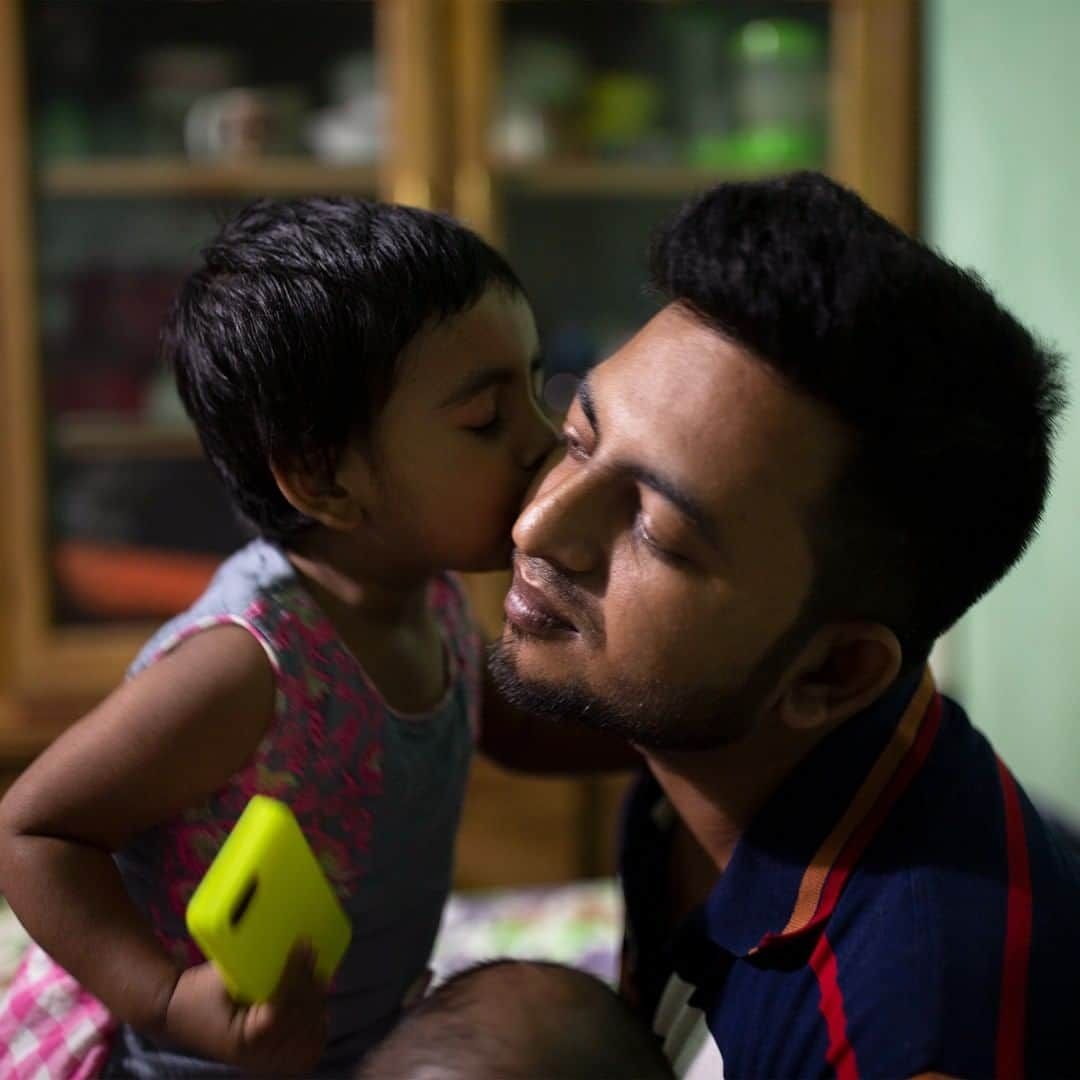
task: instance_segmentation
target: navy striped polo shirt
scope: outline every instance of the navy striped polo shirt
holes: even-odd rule
[[[700,1080],[727,1077],[903,1077],[934,1069],[957,1077],[1080,1076],[1080,865],[1066,843],[1040,816],[985,738],[972,727],[962,709],[936,692],[929,673],[898,683],[872,707],[833,732],[800,763],[747,829],[706,902],[670,934],[666,924],[671,809],[651,776],[639,782],[626,809],[622,864],[628,919],[622,988],[653,1024],[680,1076]]]

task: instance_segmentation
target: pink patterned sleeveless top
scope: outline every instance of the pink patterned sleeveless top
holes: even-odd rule
[[[274,721],[247,765],[203,803],[143,833],[115,857],[129,893],[170,953],[187,966],[204,959],[186,931],[183,915],[190,896],[252,794],[270,795],[290,804],[353,923],[353,940],[331,989],[330,1035],[320,1073],[341,1076],[393,1025],[406,992],[425,970],[451,883],[453,848],[477,723],[483,659],[482,645],[457,582],[445,574],[432,580],[428,598],[443,635],[449,675],[445,697],[432,711],[421,715],[400,714],[387,705],[312,598],[280,548],[259,539],[225,562],[199,602],[152,637],[131,669],[134,675],[192,635],[227,622],[247,629],[264,648],[277,682]],[[122,1027],[113,1040],[105,1075],[150,1076],[228,1073],[221,1066],[193,1058]]]

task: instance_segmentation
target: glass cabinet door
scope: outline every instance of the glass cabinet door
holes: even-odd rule
[[[343,192],[374,195],[385,136],[385,102],[376,59],[374,2],[358,0],[195,3],[190,0],[44,0],[23,6],[24,67],[26,72],[40,393],[43,406],[49,616],[57,626],[159,619],[183,608],[200,593],[218,559],[244,539],[158,358],[158,333],[173,295],[224,217],[257,195]]]
[[[534,300],[545,350],[548,399],[562,407],[579,375],[618,346],[648,318],[657,303],[645,288],[649,238],[688,196],[720,178],[759,175],[805,167],[822,168],[827,158],[828,3],[651,2],[647,0],[508,0],[486,6],[465,0],[458,13],[466,25],[464,70],[481,71],[483,53],[490,54],[491,81],[474,92],[484,132],[461,130],[460,210],[499,241],[522,276]],[[489,179],[486,189],[477,182],[483,171]]]

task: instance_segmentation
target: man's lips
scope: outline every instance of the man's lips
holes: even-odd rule
[[[528,633],[542,636],[575,632],[575,625],[561,613],[544,591],[524,578],[519,568],[515,567],[512,586],[505,599],[504,608],[507,619],[515,626]]]

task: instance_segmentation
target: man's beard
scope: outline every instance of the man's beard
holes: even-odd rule
[[[763,712],[778,682],[806,640],[800,619],[767,651],[739,686],[721,689],[703,684],[693,687],[666,686],[658,681],[641,682],[623,681],[617,695],[600,696],[573,679],[558,684],[523,678],[518,669],[516,632],[512,629],[490,647],[489,667],[498,689],[510,704],[541,720],[576,723],[623,738],[646,751],[711,750],[740,741]]]

